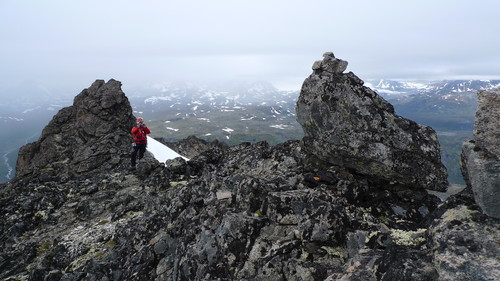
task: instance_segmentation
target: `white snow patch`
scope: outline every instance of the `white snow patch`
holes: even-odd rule
[[[170,101],[174,100],[172,99],[178,96],[175,95],[171,95],[173,96],[153,96],[144,100],[145,105],[147,103],[156,104],[161,101]]]
[[[282,114],[278,111],[273,107],[272,106],[271,111],[273,114],[278,114],[276,115]]]
[[[180,130],[175,128],[170,127],[166,127],[166,129],[171,130],[176,132]]]
[[[270,125],[270,127],[279,129],[283,129],[281,130],[285,129],[289,127],[289,125],[281,124],[277,124],[279,125]]]
[[[414,82],[403,82],[404,85],[409,88],[420,89],[424,89],[428,88],[428,85],[424,83]]]
[[[189,161],[189,159],[179,154],[165,145],[151,137],[147,136],[148,141],[148,145],[147,150],[152,153],[155,158],[160,162],[164,163],[165,161],[179,157],[182,157],[184,160]]]
[[[227,128],[221,129],[224,131],[230,133],[232,133],[234,130],[230,128],[226,127]]]
[[[404,94],[405,92],[390,90],[384,89],[380,89],[376,91],[379,93],[381,93],[388,94],[397,95]]]

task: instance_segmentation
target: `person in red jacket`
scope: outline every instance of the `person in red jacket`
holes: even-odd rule
[[[131,132],[134,138],[133,149],[131,153],[131,168],[135,170],[137,155],[139,159],[142,159],[146,150],[147,144],[147,134],[150,134],[151,132],[144,122],[142,117],[138,117],[136,120],[137,125],[132,128]]]

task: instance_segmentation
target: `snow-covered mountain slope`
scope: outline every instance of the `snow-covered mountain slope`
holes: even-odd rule
[[[178,157],[182,157],[184,160],[189,161],[189,159],[179,154],[165,145],[151,137],[148,136],[148,145],[147,150],[152,153],[155,158],[156,159],[160,162],[163,163],[168,160],[170,160]]]
[[[154,106],[157,105],[185,105],[189,104],[194,105],[200,105],[221,106],[230,104],[247,105],[253,105],[273,103],[274,104],[294,99],[298,96],[298,91],[279,91],[270,84],[263,82],[257,83],[246,83],[240,84],[234,83],[214,85],[198,85],[187,83],[168,83],[149,86],[139,89],[135,89],[135,93],[131,97],[132,100],[141,100],[146,105]]]
[[[452,80],[430,81],[403,81],[385,80],[369,80],[365,81],[365,86],[369,87],[387,99],[394,99],[416,94],[439,95],[444,95],[464,93],[475,93],[479,90],[488,89],[492,89],[500,86],[500,80]]]
[[[429,82],[423,81],[417,81],[413,82],[401,81],[386,80],[382,79],[383,80],[369,80],[365,81],[365,85],[375,91],[379,94],[385,97],[389,96],[402,96],[414,94],[424,91],[430,87]]]

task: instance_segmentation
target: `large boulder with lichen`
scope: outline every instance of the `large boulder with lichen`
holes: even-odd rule
[[[343,73],[347,65],[345,61],[335,58],[332,53],[325,53],[323,60],[313,64],[313,73],[304,81],[296,107],[297,119],[304,131],[303,146],[308,155],[311,165],[320,168],[326,168],[332,166],[342,166],[369,177],[394,183],[399,183],[421,189],[446,190],[447,184],[447,172],[440,160],[440,148],[436,133],[432,128],[418,124],[395,114],[393,106],[368,87],[363,86],[363,81],[351,72]]]
[[[500,181],[500,88],[490,91],[483,90],[478,92],[478,107],[475,120],[474,129],[474,140],[464,141],[461,158],[461,167],[467,186],[472,189],[476,202],[485,214],[496,218],[500,218]]]
[[[31,175],[38,177],[48,177],[66,175],[70,177],[81,174],[91,172],[96,169],[111,169],[121,164],[129,159],[128,155],[131,139],[129,132],[134,123],[131,107],[128,99],[121,89],[121,82],[112,79],[107,82],[100,80],[95,81],[89,88],[85,89],[78,95],[74,99],[73,105],[62,109],[58,112],[44,129],[38,141],[25,145],[20,149],[16,166],[16,177]]]

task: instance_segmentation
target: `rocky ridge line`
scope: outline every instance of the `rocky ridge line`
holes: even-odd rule
[[[190,162],[179,158],[168,161],[166,166],[148,158],[139,163],[137,172],[131,173],[119,165],[110,165],[111,156],[104,153],[102,166],[72,177],[54,172],[45,177],[33,177],[34,172],[22,175],[0,188],[0,280],[63,280],[67,281],[98,280],[309,280],[494,280],[499,278],[500,230],[498,220],[481,214],[470,193],[463,192],[443,202],[412,181],[393,184],[376,173],[360,173],[365,168],[335,163],[331,166],[325,161],[312,160],[310,155],[322,155],[305,145],[307,140],[289,141],[272,147],[264,142],[242,144],[230,147],[217,142],[210,143],[190,138],[172,145],[190,156]],[[312,186],[303,181],[306,174],[315,174],[320,167],[331,168],[334,179]],[[110,93],[96,91],[87,102],[94,104]],[[131,108],[117,106],[111,115],[127,116]],[[363,122],[354,110],[345,126]],[[64,147],[61,151],[84,150],[93,144],[88,142],[79,147]],[[117,150],[128,150],[129,142],[115,142]],[[77,124],[83,117],[94,119],[84,114],[75,116]],[[315,64],[315,73],[324,66]],[[330,79],[338,76],[327,71]],[[128,134],[128,128],[123,128],[123,134]]]

